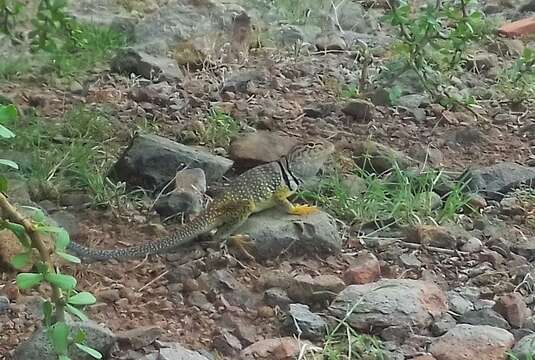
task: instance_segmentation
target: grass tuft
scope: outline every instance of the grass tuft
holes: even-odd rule
[[[427,170],[419,173],[395,168],[387,175],[381,176],[355,167],[347,175],[337,170],[321,178],[318,183],[299,192],[297,197],[302,200],[320,205],[339,219],[353,223],[362,223],[379,220],[394,219],[400,224],[417,223],[423,223],[427,220],[436,219],[440,222],[452,220],[457,212],[465,206],[469,200],[468,196],[463,192],[464,185],[460,183],[455,184],[448,194],[442,198],[442,206],[438,200],[438,195],[432,193],[441,185],[443,177],[442,172],[437,170]],[[360,184],[357,190],[353,189],[356,182]]]
[[[64,118],[59,120],[48,119],[37,116],[29,116],[22,122],[13,122],[7,125],[14,130],[17,136],[9,141],[0,141],[0,150],[29,154],[31,164],[22,167],[22,172],[27,178],[47,187],[52,187],[59,193],[66,190],[78,190],[89,191],[93,196],[95,204],[105,203],[111,198],[117,195],[117,191],[123,191],[118,187],[112,187],[107,180],[106,171],[114,159],[106,154],[115,153],[119,150],[113,147],[114,139],[109,139],[109,134],[113,133],[108,117],[104,113],[88,109],[82,106],[73,109],[64,114]]]

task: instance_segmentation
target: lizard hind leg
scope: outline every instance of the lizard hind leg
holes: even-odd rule
[[[217,230],[215,236],[223,239],[225,243],[229,242],[233,246],[237,248],[249,259],[254,260],[254,258],[247,249],[252,247],[254,245],[254,241],[247,235],[234,233],[248,218],[254,211],[254,203],[250,202],[245,202],[242,204],[233,203],[232,207],[226,210],[226,220]]]

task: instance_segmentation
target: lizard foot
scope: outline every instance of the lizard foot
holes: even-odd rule
[[[289,211],[290,214],[295,215],[309,215],[317,212],[320,210],[317,207],[308,205],[293,205],[291,209]]]
[[[232,245],[238,248],[245,256],[251,260],[255,260],[255,259],[246,248],[251,247],[254,243],[254,241],[247,235],[240,234],[236,234],[229,237],[229,239]]]

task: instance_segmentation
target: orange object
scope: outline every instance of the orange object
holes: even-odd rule
[[[511,38],[516,37],[520,37],[528,34],[535,33],[535,17],[528,18],[502,25],[498,30],[498,33],[507,37]]]

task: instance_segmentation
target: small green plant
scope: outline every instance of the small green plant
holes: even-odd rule
[[[76,39],[72,36],[78,31],[77,26],[71,18],[66,13],[67,0],[41,0],[39,4],[36,16],[32,21],[33,29],[30,33],[30,37],[32,40],[32,45],[37,49],[51,51],[57,49],[64,42],[68,43]]]
[[[385,20],[398,29],[400,39],[392,49],[394,58],[387,66],[387,71],[379,77],[397,77],[401,74],[411,70],[420,84],[436,101],[454,97],[457,90],[449,79],[451,75],[461,71],[466,51],[472,43],[480,40],[488,34],[490,30],[482,12],[470,9],[470,5],[475,0],[450,0],[427,6],[421,10],[415,11],[409,3],[402,0],[398,7],[391,7],[390,13],[385,16]]]
[[[518,104],[531,99],[535,99],[535,51],[526,47],[521,56],[514,62],[512,66],[501,73],[498,79],[497,88],[513,103]]]
[[[12,80],[20,76],[29,72],[31,68],[31,65],[29,61],[26,57],[12,57],[6,56],[0,63],[0,79],[7,80]]]
[[[338,323],[332,330],[328,330],[322,348],[313,348],[312,351],[304,352],[299,358],[299,360],[334,360],[347,359],[370,360],[385,360],[389,358],[380,340],[373,336],[358,333],[348,322],[349,318],[361,303],[362,299],[355,302],[352,306],[346,313],[342,319],[338,319]],[[386,285],[370,290],[373,292],[389,285]]]
[[[74,346],[96,359],[101,359],[102,355],[96,350],[84,344],[86,336],[82,330],[73,335],[69,326],[66,321],[66,311],[82,320],[88,319],[81,309],[96,302],[95,296],[88,292],[80,292],[76,290],[77,281],[74,277],[61,273],[57,265],[53,262],[43,236],[49,236],[54,239],[53,250],[55,256],[71,263],[81,263],[78,258],[67,253],[66,249],[70,241],[69,233],[62,228],[47,224],[45,214],[38,208],[25,207],[33,212],[30,220],[20,214],[3,193],[8,190],[8,183],[5,175],[0,175],[0,230],[6,229],[12,232],[23,246],[24,250],[11,259],[11,265],[18,270],[24,267],[30,262],[35,248],[40,257],[35,264],[35,272],[20,272],[16,278],[16,284],[21,289],[35,288],[44,283],[48,284],[52,290],[51,298],[43,302],[44,325],[50,342],[59,360],[69,360],[70,347]],[[16,135],[1,124],[15,120],[17,116],[15,105],[0,106],[0,137],[4,139],[13,139]],[[0,159],[0,166],[7,166],[13,169],[18,169],[17,163],[6,159]]]
[[[340,91],[339,97],[342,99],[352,99],[357,98],[359,94],[358,87],[355,85],[343,85]]]
[[[125,35],[106,28],[88,25],[79,25],[76,32],[72,34],[71,41],[66,43],[61,47],[50,49],[48,53],[49,67],[61,76],[68,77],[74,77],[81,73],[91,70],[95,65],[100,63],[108,57],[117,49],[124,47],[127,43],[127,39]]]
[[[212,109],[208,118],[205,129],[201,131],[200,138],[201,141],[213,147],[228,147],[233,136],[237,134],[241,130],[241,126],[240,122],[221,110],[217,109]]]
[[[287,0],[275,0],[271,2],[271,6],[278,12],[280,17],[292,24],[306,24],[310,18],[318,17],[330,7],[331,2],[327,0],[303,0],[299,1]]]
[[[510,351],[508,352],[507,353],[507,360],[534,360],[535,358],[535,353],[525,353],[521,355],[515,354],[514,352]]]
[[[0,31],[8,35],[10,35],[15,22],[16,17],[24,7],[20,1],[14,0],[0,0]]]

